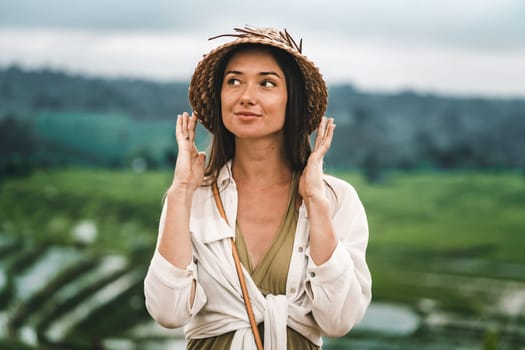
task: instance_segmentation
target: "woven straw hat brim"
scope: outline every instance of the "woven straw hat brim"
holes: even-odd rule
[[[213,119],[221,116],[216,116],[214,110],[214,105],[216,96],[216,84],[214,75],[218,65],[223,57],[230,51],[239,45],[251,43],[273,46],[281,49],[293,56],[298,64],[304,77],[307,108],[308,128],[309,133],[313,132],[318,126],[322,117],[326,113],[327,99],[327,89],[326,84],[319,70],[312,61],[302,54],[289,46],[281,42],[263,37],[242,37],[222,45],[209,52],[197,65],[191,80],[189,91],[189,100],[192,107],[200,121],[209,131],[213,133]]]

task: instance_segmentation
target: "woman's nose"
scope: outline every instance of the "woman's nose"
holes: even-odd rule
[[[240,100],[241,105],[251,105],[255,104],[255,96],[254,87],[250,85],[247,85],[242,94]]]

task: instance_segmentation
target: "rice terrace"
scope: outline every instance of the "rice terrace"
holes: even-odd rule
[[[525,342],[525,243],[523,239],[525,196],[525,180],[522,174],[513,172],[489,173],[463,172],[446,172],[388,173],[380,184],[369,184],[356,172],[339,172],[357,188],[369,214],[371,237],[368,254],[373,277],[374,301],[363,322],[347,337],[337,340],[325,339],[325,349],[523,349]],[[181,333],[164,330],[154,325],[144,309],[142,282],[156,237],[156,228],[162,197],[171,175],[168,171],[143,172],[71,169],[58,171],[38,171],[29,177],[4,181],[0,188],[0,220],[2,233],[0,244],[0,301],[1,349],[156,349],[169,348],[177,338],[182,345]]]

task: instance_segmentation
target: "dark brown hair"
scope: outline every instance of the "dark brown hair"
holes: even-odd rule
[[[278,48],[266,45],[254,44],[244,44],[236,47],[226,54],[220,62],[214,76],[216,90],[214,96],[214,107],[216,116],[222,116],[221,107],[221,92],[225,69],[232,56],[239,52],[254,49],[262,49],[270,53],[284,73],[286,81],[288,98],[287,98],[284,128],[284,137],[285,153],[292,171],[301,172],[304,168],[311,151],[309,139],[307,112],[304,77],[298,65],[293,56]],[[207,179],[206,184],[215,181],[219,171],[235,155],[235,137],[223,124],[222,118],[213,118],[213,134],[209,156],[209,160],[205,172]]]

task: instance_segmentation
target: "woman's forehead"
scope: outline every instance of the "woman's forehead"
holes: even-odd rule
[[[247,71],[277,71],[283,73],[277,61],[269,51],[262,48],[251,48],[234,53],[229,60],[226,66],[226,72],[233,70],[242,72]]]

